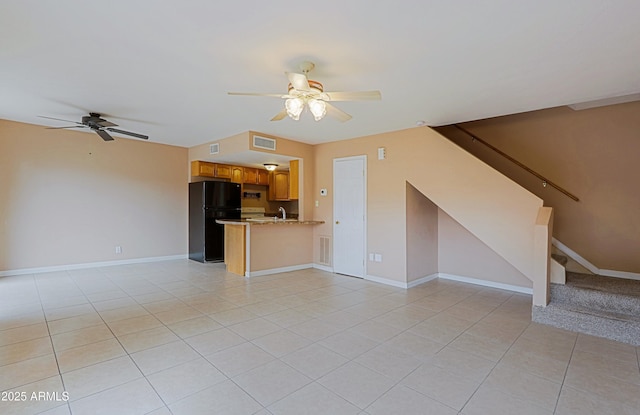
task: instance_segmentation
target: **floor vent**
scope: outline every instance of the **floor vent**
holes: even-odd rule
[[[210,154],[218,154],[219,152],[219,143],[215,143],[210,145]]]
[[[320,247],[319,260],[319,264],[329,266],[331,266],[331,240],[329,236],[320,236]]]
[[[253,145],[256,149],[257,148],[274,151],[276,150],[276,141],[275,139],[267,138],[255,135],[253,137]]]

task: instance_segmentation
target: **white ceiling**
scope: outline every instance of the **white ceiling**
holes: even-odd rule
[[[36,117],[42,115],[78,121],[89,111],[99,112],[125,129],[151,135],[151,141],[187,147],[253,130],[314,144],[412,127],[420,120],[435,126],[624,95],[640,93],[640,0],[421,0],[389,1],[341,0],[309,1],[115,0],[104,2],[80,0],[2,0],[0,7],[0,118],[57,127],[65,124]],[[339,102],[334,104],[354,117],[344,124],[328,118],[316,123],[307,113],[299,120],[269,121],[284,105],[278,98],[228,96],[227,91],[286,93],[285,71],[296,71],[304,59],[317,63],[311,77],[323,83],[326,90],[381,90],[382,102]]]

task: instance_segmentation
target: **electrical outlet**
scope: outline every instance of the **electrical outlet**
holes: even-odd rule
[[[319,202],[317,199],[315,202],[315,206],[316,208],[319,207]]]
[[[380,254],[375,254],[375,262],[382,262],[382,255]]]
[[[121,254],[122,252],[122,247],[120,246],[116,246],[115,249],[115,253],[117,254]]]

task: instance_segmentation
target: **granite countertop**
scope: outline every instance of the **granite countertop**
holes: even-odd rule
[[[313,225],[324,224],[326,221],[306,220],[301,221],[296,219],[288,219],[284,221],[281,219],[275,220],[271,218],[267,218],[258,221],[254,220],[240,219],[217,219],[216,223],[222,224],[237,225],[245,225],[243,226],[252,225]]]

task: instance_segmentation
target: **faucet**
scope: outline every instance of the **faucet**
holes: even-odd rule
[[[279,206],[279,211],[282,212],[282,219],[283,221],[286,220],[286,213],[285,209],[281,206],[280,208]]]

